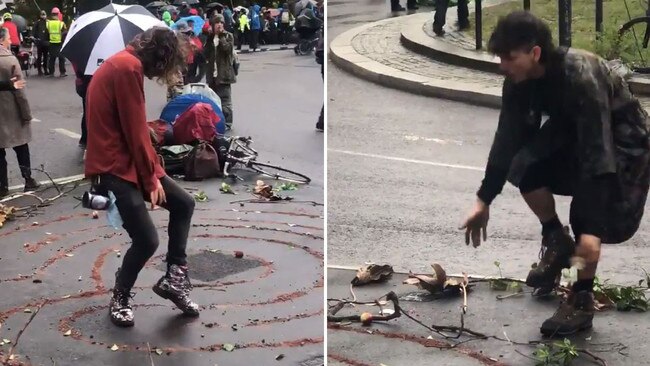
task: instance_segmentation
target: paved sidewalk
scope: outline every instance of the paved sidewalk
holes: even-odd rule
[[[17,347],[12,352],[23,365],[139,365],[149,365],[151,356],[156,365],[297,365],[314,366],[323,364],[323,206],[297,202],[273,204],[228,203],[235,200],[252,198],[243,184],[232,185],[238,195],[219,194],[220,180],[209,180],[204,182],[181,182],[182,186],[193,192],[204,190],[210,201],[197,203],[188,245],[188,259],[193,285],[192,297],[201,307],[201,317],[192,319],[181,316],[171,303],[156,296],[150,287],[164,274],[168,215],[163,209],[151,214],[160,232],[160,247],[138,278],[135,289],[135,327],[126,329],[115,327],[108,319],[107,307],[115,273],[130,243],[127,232],[108,227],[104,211],[96,221],[72,196],[80,196],[83,188],[47,207],[42,215],[10,222],[0,229],[0,291],[3,295],[0,307],[0,338],[12,341],[0,347],[0,357],[5,357],[21,332]],[[297,200],[313,200],[322,202],[322,190],[305,186],[296,191],[286,192]],[[224,351],[223,344],[234,344],[235,350]],[[233,254],[237,250],[243,251],[244,257],[238,260]]]
[[[449,32],[442,39],[431,34],[432,13],[420,13],[386,19],[356,27],[343,33],[330,42],[330,57],[337,66],[357,76],[385,86],[423,95],[467,102],[474,104],[495,107],[500,106],[501,96],[502,76],[495,73],[496,59],[484,52],[474,50],[473,41],[463,34],[452,29],[455,19],[455,9],[449,8],[446,28]],[[639,96],[643,105],[650,111],[650,96]],[[640,86],[645,91],[650,84],[644,80],[639,80]]]
[[[498,301],[496,295],[507,293],[490,290],[486,282],[476,283],[468,295],[468,310],[465,316],[465,328],[478,332],[498,337],[505,340],[490,339],[466,341],[470,338],[464,335],[457,339],[445,339],[404,316],[385,322],[375,322],[369,327],[347,322],[328,324],[328,365],[348,365],[363,366],[376,365],[397,366],[406,365],[406,359],[409,366],[448,365],[460,366],[481,365],[510,365],[517,366],[534,364],[527,356],[532,356],[535,347],[511,344],[507,340],[524,343],[542,340],[539,327],[544,320],[552,315],[557,308],[560,299],[537,300],[526,294]],[[567,337],[577,346],[591,351],[596,355],[606,360],[607,365],[646,365],[650,350],[646,347],[650,326],[644,320],[648,315],[644,313],[625,313],[609,310],[596,313],[593,329]],[[427,326],[436,325],[460,326],[461,297],[435,299],[425,296],[426,301],[413,301],[414,295],[423,292],[414,286],[401,284],[408,275],[396,274],[386,283],[353,288],[358,301],[372,302],[393,290],[400,299],[400,305],[413,317]],[[351,299],[349,285],[355,274],[354,270],[329,267],[328,272],[328,299]],[[335,315],[358,315],[363,312],[380,313],[376,306],[357,305],[345,308]],[[589,358],[583,355],[571,364],[576,366],[594,365]],[[467,342],[449,348],[457,342]],[[393,308],[389,303],[385,308]]]

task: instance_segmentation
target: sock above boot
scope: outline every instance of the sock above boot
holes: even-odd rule
[[[557,215],[551,219],[545,222],[541,222],[542,226],[542,235],[545,236],[549,233],[554,231],[557,230],[563,230],[562,225]]]

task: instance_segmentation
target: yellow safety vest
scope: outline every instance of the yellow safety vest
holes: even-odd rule
[[[62,30],[64,29],[65,25],[62,21],[54,20],[48,20],[46,24],[46,26],[50,36],[50,43],[54,43],[57,44],[62,42]]]

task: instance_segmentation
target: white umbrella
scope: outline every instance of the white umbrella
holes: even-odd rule
[[[92,75],[105,60],[122,50],[135,36],[150,28],[156,26],[167,27],[164,23],[155,17],[144,7],[137,5],[128,6],[114,4],[110,4],[99,10],[90,12],[83,15],[72,24],[62,48],[62,54],[72,62],[79,70],[83,70],[85,75]]]

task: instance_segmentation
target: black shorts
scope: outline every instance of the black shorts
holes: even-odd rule
[[[519,185],[520,193],[525,194],[541,188],[548,188],[553,194],[573,197],[570,209],[570,224],[577,241],[581,234],[589,234],[601,238],[609,232],[611,224],[608,219],[607,207],[611,204],[611,200],[621,199],[621,187],[618,183],[616,174],[608,174],[587,180],[581,180],[576,156],[569,151],[561,151],[546,159],[533,164],[526,170]]]

